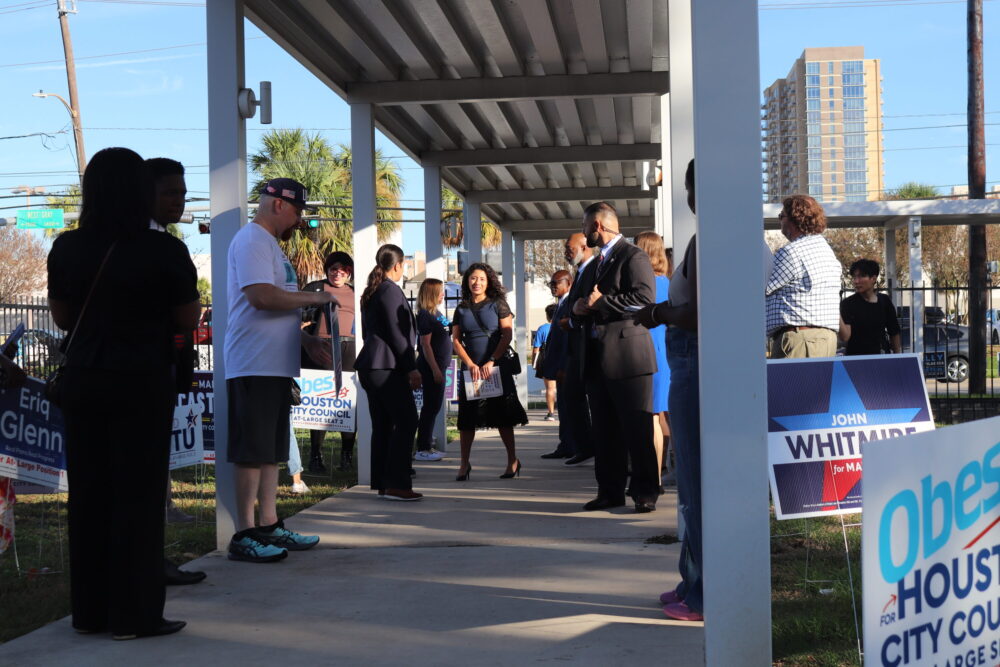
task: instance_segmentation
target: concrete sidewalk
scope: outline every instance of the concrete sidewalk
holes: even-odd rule
[[[187,566],[209,572],[205,584],[169,589],[166,617],[189,622],[178,635],[125,642],[73,633],[67,618],[0,646],[0,665],[335,665],[516,665],[531,662],[602,666],[637,662],[686,665],[704,663],[702,624],[672,622],[662,615],[657,595],[677,584],[678,545],[645,544],[647,537],[676,532],[674,492],[662,496],[655,513],[639,515],[629,506],[608,512],[582,513],[581,505],[596,494],[592,465],[567,469],[560,461],[540,460],[539,455],[555,448],[557,426],[533,412],[531,425],[516,430],[522,477],[500,481],[504,463],[503,448],[495,432],[481,434],[473,448],[471,481],[455,482],[457,450],[439,463],[418,463],[414,488],[427,496],[418,503],[378,500],[374,492],[358,487],[321,502],[287,521],[289,528],[323,537],[319,546],[275,564],[257,565],[227,561],[224,554],[212,553]]]

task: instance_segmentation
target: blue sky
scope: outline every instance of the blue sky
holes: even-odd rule
[[[867,57],[881,58],[883,78],[887,188],[912,180],[946,187],[966,183],[965,131],[966,84],[965,1],[941,0],[883,6],[794,9],[773,7],[794,0],[760,0],[761,89],[785,74],[804,47],[864,45]],[[126,145],[146,157],[170,156],[188,165],[188,186],[192,196],[206,197],[208,153],[204,7],[167,6],[80,0],[78,14],[70,17],[87,151],[90,155],[105,146]],[[53,136],[0,140],[0,197],[19,185],[42,186],[56,192],[74,181],[75,166],[68,114],[58,100],[31,97],[39,89],[68,95],[55,1],[0,0],[0,137],[43,132]],[[247,22],[246,77],[251,88],[264,79],[274,83],[273,127],[321,128],[332,143],[347,142],[349,121],[346,103]],[[1000,3],[987,0],[985,12],[987,144],[1000,144],[1000,71],[989,66],[1000,62]],[[398,162],[406,182],[404,206],[422,206],[422,176],[416,164],[403,156]],[[421,226],[404,225],[404,243],[409,251],[423,247]],[[995,146],[987,147],[987,179],[991,184],[1000,181]],[[248,125],[248,150],[255,151],[264,127],[252,119]],[[190,231],[187,238],[194,252],[206,251],[208,238]],[[381,136],[377,140],[388,156],[402,156],[402,152]],[[17,205],[18,199],[0,199],[0,206]]]

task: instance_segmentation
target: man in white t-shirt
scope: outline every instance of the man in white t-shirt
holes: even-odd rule
[[[301,308],[334,302],[330,292],[299,292],[294,269],[277,242],[290,237],[295,228],[302,225],[302,211],[306,208],[307,192],[303,185],[291,179],[277,178],[266,182],[260,190],[259,208],[252,222],[239,230],[229,246],[227,286],[229,313],[224,353],[229,425],[227,460],[236,466],[237,530],[229,545],[229,559],[253,562],[271,562],[286,558],[288,550],[305,550],[319,542],[318,536],[304,536],[285,529],[276,512],[278,464],[288,460],[292,379],[300,375],[300,344],[321,367],[329,367],[331,354],[319,338],[300,331]],[[256,523],[254,510],[255,499],[258,503]]]

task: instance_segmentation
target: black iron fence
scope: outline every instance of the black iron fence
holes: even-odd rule
[[[53,322],[46,298],[21,298],[9,303],[0,304],[0,345],[21,323],[26,327],[15,354],[15,362],[32,375],[39,377],[46,377],[48,373],[62,358],[59,349],[64,333]]]

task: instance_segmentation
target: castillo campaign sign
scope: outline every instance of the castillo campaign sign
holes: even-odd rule
[[[815,359],[790,359],[768,361],[768,436],[770,481],[777,517],[786,519],[861,512],[862,449],[868,442],[893,438],[935,428],[917,355],[879,355]]]
[[[191,406],[201,413],[202,441],[204,453],[203,462],[210,463],[215,463],[214,430],[214,383],[212,371],[194,371],[191,390],[186,394],[179,394],[177,400],[177,407]],[[175,425],[177,417],[175,411]]]
[[[17,388],[0,389],[0,476],[29,482],[61,491],[67,491],[65,434],[61,411],[44,397],[44,381],[29,377],[25,385]]]
[[[992,418],[894,440],[870,443],[865,447],[863,458],[866,478],[863,497],[865,518],[862,535],[864,638],[866,664],[883,666],[990,667],[1000,664],[1000,418]]]

